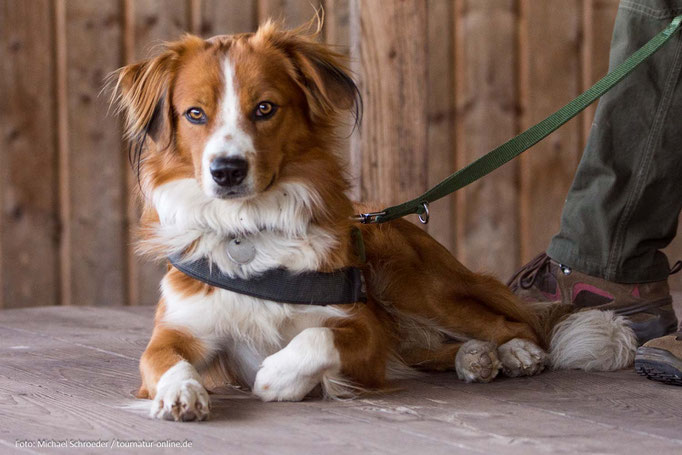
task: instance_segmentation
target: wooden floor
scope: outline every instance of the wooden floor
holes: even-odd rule
[[[153,308],[46,307],[30,309],[0,311],[0,453],[52,453],[56,450],[38,446],[40,441],[103,441],[117,447],[141,440],[155,446],[169,440],[191,442],[192,448],[162,448],[157,451],[172,453],[219,453],[278,454],[395,453],[444,454],[475,453],[516,454],[547,453],[642,453],[659,455],[682,452],[682,389],[648,381],[629,370],[612,373],[554,372],[524,379],[501,379],[489,384],[463,384],[452,374],[431,375],[401,383],[403,391],[346,402],[307,401],[300,403],[264,403],[236,390],[213,396],[213,419],[200,423],[179,423],[151,420],[138,412],[121,407],[129,403],[138,384],[137,360],[150,334]],[[157,453],[149,448],[128,449],[136,453]],[[100,449],[90,448],[76,453],[101,453]]]

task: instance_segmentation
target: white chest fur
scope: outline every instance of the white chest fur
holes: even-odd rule
[[[190,260],[206,257],[226,274],[247,277],[272,268],[283,267],[293,271],[317,270],[323,260],[336,245],[336,239],[324,230],[310,223],[313,205],[319,203],[317,194],[301,183],[281,183],[266,193],[247,201],[220,200],[206,196],[195,179],[179,179],[160,186],[153,190],[153,202],[161,220],[155,230],[156,236],[150,242],[157,250],[161,248],[168,255],[180,253],[192,246],[192,253],[185,259]],[[245,381],[252,384],[256,373],[264,358],[280,350],[294,337],[306,328],[321,326],[326,319],[345,315],[337,308],[275,303],[219,289],[208,295],[187,296],[175,289],[165,278],[161,287],[165,303],[163,323],[184,329],[199,339],[213,353],[224,349]],[[246,264],[239,264],[229,259],[226,246],[234,237],[247,237],[255,248],[255,257]]]
[[[154,237],[141,246],[142,251],[146,246],[155,251],[161,250],[167,255],[182,253],[192,245],[191,253],[187,257],[187,261],[207,257],[225,273],[244,277],[282,266],[294,271],[319,270],[322,261],[337,244],[337,239],[323,229],[310,223],[312,216],[312,207],[320,203],[318,195],[304,184],[294,182],[280,183],[267,192],[249,200],[221,200],[206,196],[195,180],[187,178],[169,182],[153,189],[153,202],[159,216],[159,223],[154,229]],[[248,238],[255,248],[255,257],[246,264],[237,264],[227,256],[228,243],[236,237]]]

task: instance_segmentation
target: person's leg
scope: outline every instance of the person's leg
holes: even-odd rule
[[[678,33],[667,45],[600,100],[588,142],[563,209],[560,232],[554,237],[547,251],[549,256],[559,262],[589,275],[620,283],[639,283],[666,280],[670,269],[668,259],[660,250],[669,244],[676,232],[678,216],[682,207],[682,60],[682,33]],[[614,29],[610,61],[612,67],[620,63],[668,24],[673,17],[682,14],[682,0],[622,0]]]
[[[676,321],[670,305],[672,301],[667,282],[670,271],[668,260],[661,251],[675,236],[682,200],[682,33],[678,33],[658,52],[600,100],[587,144],[563,210],[560,231],[552,240],[547,251],[526,265],[510,280],[509,285],[516,294],[527,300],[558,300],[574,306],[613,310],[628,317],[641,343],[674,329]],[[620,63],[669,24],[673,17],[682,14],[682,0],[621,0],[613,34],[610,62],[611,68]]]

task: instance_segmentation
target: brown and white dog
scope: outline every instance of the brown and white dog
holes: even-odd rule
[[[572,314],[560,322],[517,300],[503,284],[490,277],[472,273],[424,231],[402,219],[379,225],[360,226],[365,240],[367,263],[360,263],[351,242],[352,214],[374,208],[352,203],[346,195],[348,185],[340,159],[335,155],[336,135],[343,115],[358,108],[358,91],[346,69],[343,57],[299,32],[283,30],[270,21],[253,34],[218,36],[207,41],[190,35],[168,44],[159,56],[120,69],[115,99],[125,118],[126,132],[137,154],[143,208],[140,249],[160,259],[183,253],[186,260],[205,258],[227,275],[248,278],[280,266],[292,271],[331,271],[350,266],[362,267],[368,286],[368,302],[344,305],[316,306],[277,303],[209,286],[170,266],[161,284],[162,296],[156,314],[154,332],[140,362],[142,381],[139,397],[152,399],[151,416],[177,420],[204,420],[209,414],[209,398],[205,388],[205,375],[248,388],[265,401],[300,400],[319,386],[326,396],[339,397],[385,388],[389,379],[414,370],[454,370],[462,381],[490,382],[500,371],[509,376],[534,375],[546,366],[614,370],[632,362],[635,339],[622,320],[609,313],[587,312]],[[228,259],[225,245],[236,236],[249,238],[257,252],[249,264],[238,264]]]

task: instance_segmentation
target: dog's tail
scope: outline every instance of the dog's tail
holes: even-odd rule
[[[540,323],[539,330],[544,334],[549,357],[550,366],[554,369],[580,369],[588,371],[612,371],[630,366],[634,360],[635,351],[638,345],[637,338],[626,318],[611,311],[591,310],[575,310],[575,306],[553,302],[538,302],[536,303],[522,303],[535,313]]]
[[[624,316],[618,315],[611,311],[589,310],[583,310],[567,314],[551,327],[549,347],[549,358],[553,369],[580,369],[588,371],[611,371],[628,367],[633,363],[637,344],[637,337]]]

